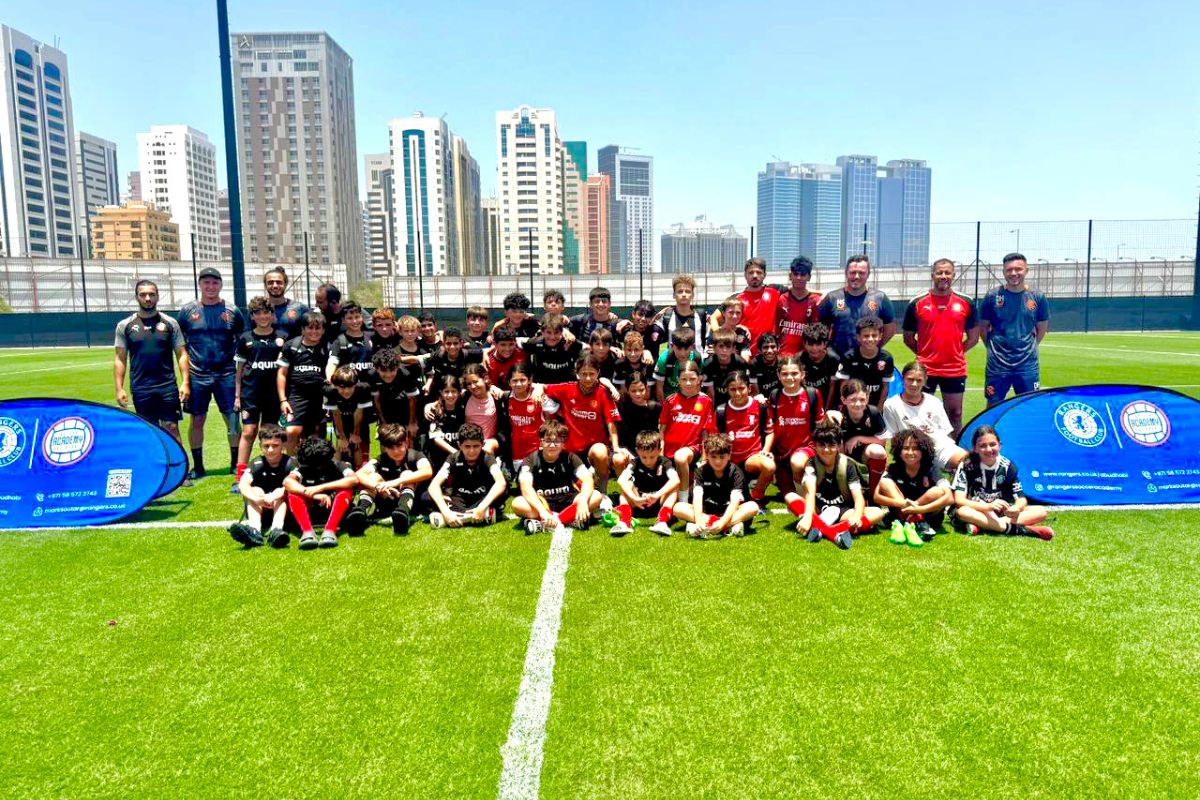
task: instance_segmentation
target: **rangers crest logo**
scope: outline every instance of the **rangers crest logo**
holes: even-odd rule
[[[1036,302],[1032,298],[1028,298],[1025,302],[1025,307],[1030,311],[1035,311],[1036,307]]]
[[[231,312],[227,308],[221,315],[221,320],[227,324],[232,322],[233,316]]]
[[[296,309],[289,309],[286,314],[288,319],[294,321],[298,315]]]
[[[999,308],[1004,306],[1004,299],[1003,295],[998,294],[995,299],[995,307]]]
[[[190,313],[189,318],[194,322],[198,322],[201,318],[201,312],[197,310]]]
[[[879,306],[878,302],[874,300],[868,300],[866,304],[869,311],[874,312],[878,310]]]
[[[842,298],[838,298],[835,303],[835,309],[838,311],[844,311],[846,308],[845,300]]]

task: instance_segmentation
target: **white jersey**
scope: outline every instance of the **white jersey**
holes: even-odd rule
[[[921,404],[914,406],[906,402],[901,395],[893,395],[885,401],[883,413],[887,437],[893,437],[902,431],[912,429],[921,430],[936,441],[949,439],[953,429],[941,401],[933,395],[924,392]]]

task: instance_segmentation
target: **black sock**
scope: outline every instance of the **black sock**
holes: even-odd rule
[[[198,473],[203,473],[205,470],[203,460],[203,448],[191,448],[193,469]]]
[[[238,459],[238,446],[234,445],[230,445],[230,458],[231,470],[235,471],[239,462]]]

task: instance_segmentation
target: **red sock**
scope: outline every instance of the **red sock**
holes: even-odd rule
[[[287,501],[289,509],[299,525],[302,533],[311,533],[313,528],[307,505],[308,500],[299,494],[287,494]]]
[[[673,507],[664,503],[658,515],[657,521],[659,522],[670,523],[672,518],[672,511]]]
[[[236,480],[240,482],[241,479],[248,467],[248,463],[238,463],[236,466]]]
[[[832,526],[828,525],[817,516],[816,520],[820,522],[818,529],[824,538],[836,543],[836,539],[840,534],[849,530],[850,526],[847,521],[840,521]]]
[[[626,503],[622,503],[615,508],[620,520],[624,525],[629,526],[632,520],[632,507]]]
[[[348,508],[352,498],[350,490],[344,489],[337,492],[332,503],[329,517],[325,527],[325,531],[330,532],[336,532],[341,520]]]
[[[869,476],[868,489],[870,498],[874,497],[875,490],[886,468],[886,459],[868,458],[866,462],[867,464]]]
[[[803,500],[799,498],[791,501],[787,504],[788,510],[796,516],[800,518],[803,514],[805,509],[805,504]]]
[[[558,520],[564,525],[572,523],[576,519],[577,511],[577,506],[573,503],[557,515]]]

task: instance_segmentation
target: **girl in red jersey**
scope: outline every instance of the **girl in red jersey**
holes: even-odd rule
[[[660,415],[660,428],[663,436],[665,456],[674,460],[681,484],[680,500],[688,500],[691,476],[690,467],[699,454],[703,440],[708,434],[716,433],[715,409],[711,398],[700,393],[702,376],[700,364],[693,361],[684,361],[680,367],[679,379],[679,391],[665,400]]]
[[[568,427],[566,451],[577,455],[595,469],[596,475],[595,489],[606,495],[612,453],[620,448],[616,425],[620,418],[618,409],[608,392],[600,384],[600,362],[592,355],[583,355],[576,362],[577,382],[546,385],[543,390],[545,398],[553,402],[546,412],[557,413]],[[535,395],[540,394],[535,387]]]
[[[499,414],[510,462],[515,475],[517,466],[540,447],[539,430],[543,420],[542,404],[533,397],[532,367],[526,361],[515,365],[509,370],[508,379],[510,390],[502,396],[499,402]]]
[[[777,470],[777,479],[781,493],[787,493],[798,485],[806,467],[815,452],[811,449],[812,433],[816,423],[824,417],[824,409],[818,392],[804,385],[805,373],[804,366],[797,354],[781,358],[778,371],[781,387],[768,398],[768,405],[771,412],[775,436],[773,450],[776,461],[786,463],[790,468]]]
[[[757,480],[750,496],[760,508],[764,506],[766,489],[772,482],[776,469],[773,453],[774,433],[773,421],[765,402],[751,396],[751,387],[746,373],[737,369],[725,379],[725,390],[729,398],[729,402],[716,409],[717,430],[728,434],[732,442],[732,463],[742,469],[747,476],[757,475]]]

